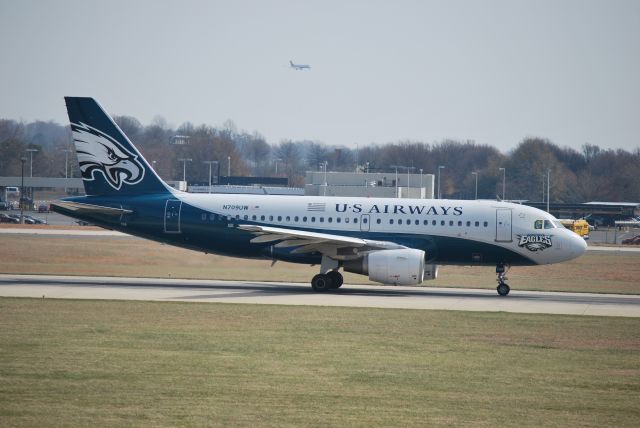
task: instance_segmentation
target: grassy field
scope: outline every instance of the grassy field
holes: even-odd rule
[[[313,425],[346,426],[414,426],[437,425],[460,426],[637,426],[640,419],[640,319],[432,311],[216,304],[47,300],[0,298],[0,426],[156,426],[181,425],[290,426]]]
[[[308,282],[317,271],[317,267],[279,262],[272,268],[269,260],[244,260],[204,254],[164,245],[136,238],[24,235],[14,235],[0,234],[0,273],[19,273],[151,277],[297,282]],[[587,292],[640,294],[640,253],[587,252],[584,256],[570,262],[554,265],[513,268],[509,274],[510,284],[514,290],[574,291]],[[438,280],[425,282],[423,286],[446,287],[495,288],[495,267],[472,267],[442,266]],[[346,274],[346,283],[368,283],[367,278],[359,275]]]

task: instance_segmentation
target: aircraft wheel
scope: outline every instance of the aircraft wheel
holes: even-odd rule
[[[510,291],[510,287],[505,283],[500,283],[497,288],[497,291],[500,296],[504,296],[508,295]]]
[[[343,283],[343,276],[337,271],[331,271],[326,274],[326,276],[330,278],[332,284],[332,288],[336,288],[336,289],[341,287]]]
[[[332,285],[331,277],[323,274],[319,274],[314,276],[311,282],[312,289],[316,292],[325,292],[331,288],[333,284]]]

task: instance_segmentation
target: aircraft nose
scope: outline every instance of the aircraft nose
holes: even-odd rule
[[[580,236],[572,232],[569,240],[569,244],[571,249],[573,258],[576,258],[582,255],[587,249],[587,244],[585,240]]]

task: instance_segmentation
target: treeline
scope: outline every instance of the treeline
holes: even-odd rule
[[[441,171],[441,193],[448,198],[474,198],[476,177],[471,172],[478,172],[478,198],[502,197],[502,168],[506,168],[506,198],[539,201],[543,198],[546,174],[550,173],[551,200],[555,202],[616,201],[640,202],[640,149],[626,150],[602,149],[596,145],[584,144],[581,151],[561,146],[542,138],[526,138],[506,155],[492,146],[466,141],[446,141],[431,143],[409,141],[384,144],[373,144],[359,149],[326,145],[316,141],[283,141],[272,145],[259,134],[238,131],[231,122],[220,128],[186,123],[174,130],[159,118],[144,127],[137,119],[127,116],[114,116],[115,120],[164,179],[181,180],[183,175],[183,164],[179,159],[191,159],[186,168],[186,179],[191,183],[208,183],[209,165],[204,161],[217,161],[222,176],[231,175],[277,176],[288,177],[292,186],[303,186],[305,170],[316,170],[326,162],[328,171],[351,171],[368,169],[372,171],[394,171],[395,166],[413,167],[416,174],[421,168],[425,174],[437,174],[438,166],[445,166]],[[79,177],[78,168],[68,126],[42,121],[25,123],[0,118],[0,176],[20,176],[21,157],[27,157],[25,175],[29,176],[29,149],[37,149],[33,154],[33,176],[65,177],[65,156],[69,156],[67,175]],[[188,144],[170,144],[176,136],[187,137]],[[214,165],[214,176],[218,173]]]

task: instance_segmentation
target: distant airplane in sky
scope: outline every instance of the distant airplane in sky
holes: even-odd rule
[[[309,69],[311,68],[310,65],[304,64],[297,64],[293,63],[290,59],[290,67],[294,69],[295,70],[300,70]]]

